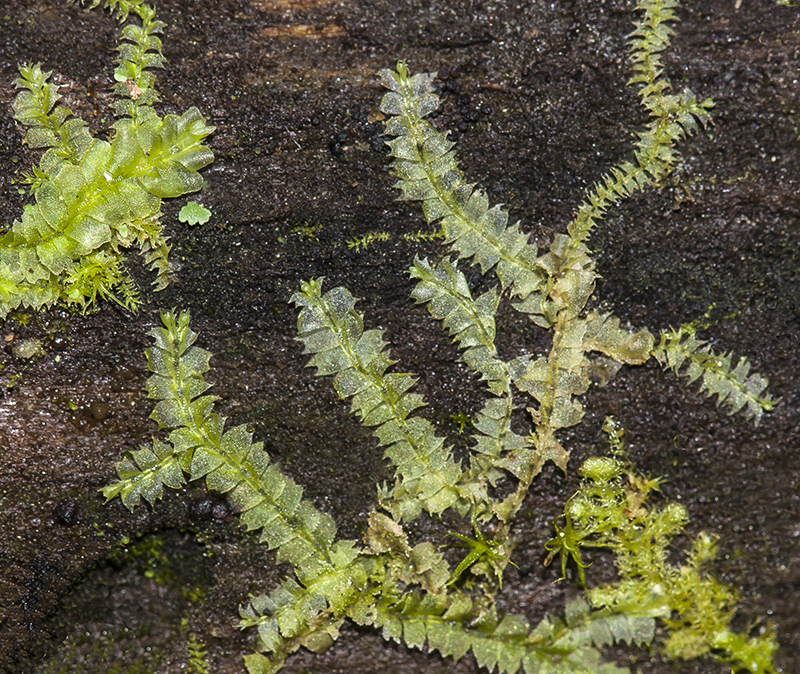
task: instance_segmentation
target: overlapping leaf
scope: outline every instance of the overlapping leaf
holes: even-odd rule
[[[645,363],[651,357],[654,341],[652,334],[647,329],[631,333],[619,327],[619,319],[608,314],[597,314],[591,311],[585,319],[586,331],[584,342],[588,351],[598,351],[620,363],[638,365]]]
[[[742,413],[757,425],[764,411],[771,411],[778,402],[765,392],[769,380],[759,374],[751,372],[751,365],[746,357],[740,357],[734,368],[732,354],[717,354],[704,341],[696,339],[693,328],[682,326],[678,329],[662,332],[659,345],[654,349],[655,356],[663,366],[688,379],[690,383],[700,380],[700,391],[711,397],[717,395],[717,404],[726,408],[729,414]]]
[[[302,579],[302,585],[289,578],[269,594],[253,597],[241,611],[240,628],[256,627],[259,635],[258,651],[272,654],[270,661],[284,657],[302,646],[315,651],[324,650],[336,638],[345,613],[369,583],[369,576],[376,564],[372,559],[363,556],[353,545],[352,541],[339,541],[331,547],[331,566],[310,575],[303,566],[297,568],[298,577]]]
[[[600,663],[599,647],[622,641],[634,644],[649,644],[655,634],[653,617],[631,617],[607,611],[591,611],[584,600],[576,600],[568,604],[566,622],[554,616],[546,616],[534,630],[523,616],[510,614],[498,619],[495,609],[484,610],[465,594],[437,595],[410,593],[393,603],[378,601],[373,612],[354,615],[356,622],[374,625],[382,629],[384,638],[402,642],[411,647],[440,652],[441,656],[459,659],[471,651],[480,667],[503,674],[514,674],[520,670],[530,674],[583,674],[588,671],[618,674],[628,671],[610,663]]]
[[[156,345],[147,351],[148,367],[152,374],[147,385],[149,397],[158,401],[151,415],[161,428],[170,429],[169,445],[155,441],[153,452],[141,450],[116,466],[121,481],[102,490],[108,500],[119,494],[130,509],[138,504],[140,494],[151,502],[162,495],[162,486],[177,487],[182,483],[174,470],[177,464],[191,481],[205,476],[208,488],[225,494],[236,511],[241,513],[242,523],[248,530],[260,530],[260,540],[278,552],[278,559],[296,566],[300,582],[312,582],[317,576],[333,566],[331,550],[337,529],[332,519],[302,497],[302,489],[272,464],[261,443],[253,443],[251,435],[243,425],[224,430],[224,419],[213,412],[214,396],[204,394],[209,386],[202,375],[207,371],[210,353],[193,345],[197,335],[189,327],[189,315],[185,312],[176,318],[172,313],[162,314],[163,327],[151,331]]]
[[[34,188],[39,187],[41,182],[58,173],[64,163],[78,164],[93,141],[85,122],[74,115],[70,109],[63,105],[55,105],[61,98],[57,92],[58,87],[49,81],[51,73],[42,71],[39,64],[29,64],[20,65],[20,76],[15,82],[16,88],[20,90],[13,104],[14,118],[27,129],[23,141],[33,149],[48,148],[44,154],[29,181]]]
[[[509,226],[507,213],[499,206],[490,207],[486,195],[464,180],[446,133],[436,130],[424,117],[437,109],[439,100],[432,88],[434,72],[409,76],[405,63],[400,62],[395,70],[383,70],[380,74],[382,83],[388,90],[381,103],[382,112],[391,116],[386,122],[385,133],[396,138],[389,142],[395,172],[399,179],[396,186],[403,190],[403,199],[421,201],[426,219],[431,223],[440,220],[447,240],[460,258],[472,259],[485,274],[494,267],[503,288],[511,288],[511,293],[522,298],[542,289],[544,277],[536,262],[537,250],[516,224]]]
[[[463,351],[462,358],[469,368],[488,380],[489,390],[497,396],[509,392],[510,380],[507,365],[497,357],[497,350],[494,343],[496,331],[494,318],[499,301],[499,293],[494,288],[473,300],[464,274],[445,258],[434,267],[425,260],[416,259],[410,271],[410,276],[418,281],[411,296],[419,302],[426,303],[433,317],[443,322],[443,326]]]
[[[126,507],[131,510],[140,503],[142,498],[152,504],[163,497],[163,487],[178,489],[185,485],[185,478],[180,466],[180,455],[175,453],[172,446],[155,439],[151,447],[143,447],[130,453],[127,457],[117,464],[117,471],[120,481],[102,489],[103,495],[109,500],[119,496]]]

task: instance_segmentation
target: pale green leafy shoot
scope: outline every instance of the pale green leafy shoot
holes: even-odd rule
[[[366,426],[376,426],[375,435],[386,448],[385,455],[396,467],[399,480],[391,495],[386,495],[383,500],[391,498],[393,511],[401,518],[408,519],[418,516],[422,508],[436,515],[449,507],[465,508],[468,494],[459,485],[462,471],[444,446],[444,440],[435,434],[433,427],[425,418],[410,415],[425,404],[421,395],[409,392],[416,379],[412,375],[385,372],[393,362],[384,349],[386,344],[379,330],[363,330],[363,318],[354,310],[355,300],[346,289],[341,287],[322,293],[322,278],[304,283],[291,300],[301,309],[298,320],[298,339],[304,343],[306,352],[314,355],[309,364],[316,367],[319,375],[334,375],[334,385],[341,398],[352,398],[352,408]]]
[[[154,286],[157,291],[169,284],[169,242],[159,221],[162,200],[199,190],[204,182],[198,171],[213,160],[212,152],[202,143],[213,130],[196,108],[161,118],[152,106],[159,99],[152,70],[163,65],[159,35],[164,27],[149,4],[134,0],[110,0],[106,3],[122,21],[137,17],[122,29],[115,74],[116,119],[108,141],[93,137],[85,123],[60,102],[56,87],[38,64],[23,64],[15,84],[19,92],[14,103],[14,117],[25,129],[24,142],[31,148],[44,150],[40,160],[25,177],[32,199],[19,218],[0,237],[0,319],[16,308],[41,309],[61,303],[83,312],[93,309],[99,300],[112,300],[129,309],[137,307],[139,293],[123,262],[125,249],[136,246],[155,275]]]
[[[771,411],[779,401],[765,392],[769,381],[759,374],[751,371],[751,366],[746,357],[739,357],[736,367],[732,367],[732,354],[716,354],[707,343],[696,338],[694,325],[686,324],[677,329],[662,332],[660,342],[652,352],[663,366],[688,379],[690,383],[700,381],[700,391],[710,397],[716,395],[718,405],[726,408],[729,414],[741,413],[758,424],[763,413]]]
[[[551,557],[561,555],[562,571],[570,558],[577,563],[584,584],[581,548],[605,548],[612,551],[620,578],[618,582],[593,588],[586,595],[595,610],[613,610],[632,616],[649,616],[661,619],[667,631],[664,650],[669,659],[688,659],[708,655],[731,665],[733,671],[746,671],[752,674],[775,674],[774,658],[779,646],[770,627],[752,636],[731,631],[730,624],[736,610],[737,598],[735,591],[715,578],[707,569],[717,554],[716,538],[702,532],[695,538],[685,562],[680,567],[670,562],[669,546],[688,521],[687,510],[679,504],[668,503],[661,507],[648,506],[648,499],[660,482],[639,475],[626,459],[622,446],[620,429],[608,418],[605,427],[612,439],[612,457],[588,458],[579,471],[584,480],[580,489],[568,500],[563,516],[565,527],[556,526],[557,536],[548,543]]]

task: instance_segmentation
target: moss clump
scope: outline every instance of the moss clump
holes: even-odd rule
[[[611,457],[591,457],[578,469],[583,481],[581,488],[567,501],[562,522],[556,521],[556,536],[545,545],[550,551],[547,562],[559,555],[563,574],[569,559],[577,565],[581,584],[585,586],[585,562],[581,551],[587,548],[603,548],[612,551],[620,581],[588,590],[587,597],[593,609],[660,618],[668,631],[663,650],[670,659],[689,659],[711,654],[717,659],[731,665],[734,671],[745,670],[754,674],[772,674],[776,671],[773,661],[779,647],[774,633],[769,627],[754,636],[733,632],[730,627],[738,601],[736,592],[715,578],[707,569],[717,554],[717,540],[704,532],[695,538],[683,564],[675,565],[669,561],[671,543],[688,522],[688,513],[682,505],[671,502],[659,507],[648,505],[649,496],[659,488],[660,480],[641,476],[628,461],[624,451],[623,432],[609,417],[603,427],[609,435]]]
[[[39,309],[62,303],[84,312],[93,308],[99,300],[112,300],[131,310],[138,305],[138,288],[125,268],[125,249],[136,246],[156,276],[153,285],[157,291],[167,286],[170,277],[169,244],[159,220],[162,200],[199,190],[204,182],[198,171],[212,161],[213,154],[202,142],[213,131],[197,108],[160,117],[152,106],[159,100],[153,69],[164,65],[159,36],[165,24],[155,19],[155,9],[140,0],[105,0],[121,21],[137,17],[122,28],[115,73],[115,111],[117,118],[108,141],[92,136],[86,123],[60,102],[57,87],[49,81],[51,73],[32,63],[21,65],[15,85],[19,91],[14,103],[14,118],[27,130],[23,141],[31,148],[45,150],[41,158],[25,177],[32,199],[19,219],[0,236],[0,319],[19,307]]]

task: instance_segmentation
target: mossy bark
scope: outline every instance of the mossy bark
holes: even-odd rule
[[[319,507],[332,513],[345,536],[358,536],[386,469],[372,441],[325,382],[305,368],[289,298],[303,279],[322,275],[351,289],[371,325],[384,327],[404,370],[419,372],[431,419],[460,443],[451,415],[479,410],[481,394],[439,327],[409,300],[408,267],[415,253],[435,255],[438,244],[401,239],[424,225],[416,206],[397,202],[380,139],[378,70],[405,58],[416,72],[439,70],[444,101],[439,122],[457,130],[462,168],[544,244],[567,225],[589,186],[632,151],[631,132],[647,119],[630,87],[625,35],[631,30],[631,3],[374,0],[338,2],[287,0],[176,0],[157,3],[169,63],[159,80],[166,111],[197,105],[218,128],[210,142],[216,156],[200,201],[214,213],[208,225],[188,230],[174,220],[181,204],[168,204],[165,219],[179,268],[169,289],[150,295],[145,274],[137,278],[148,300],[135,316],[109,305],[85,318],[57,311],[5,320],[0,409],[0,671],[33,671],[37,657],[77,626],[67,596],[127,538],[173,529],[198,533],[214,579],[187,611],[188,628],[206,642],[216,672],[240,672],[247,639],[234,628],[237,608],[250,591],[267,591],[282,574],[256,545],[235,530],[221,503],[207,504],[201,487],[172,495],[155,510],[141,508],[132,516],[118,503],[105,507],[97,490],[114,479],[113,461],[150,437],[143,354],[160,309],[189,308],[203,347],[215,353],[209,378],[232,425],[245,422]],[[716,102],[713,128],[682,144],[683,163],[662,190],[651,189],[615,208],[590,240],[602,277],[593,301],[635,326],[661,330],[710,313],[709,337],[717,349],[748,356],[783,402],[758,426],[723,413],[654,365],[623,369],[609,385],[586,393],[586,420],[562,439],[576,465],[602,444],[601,421],[610,412],[628,429],[630,456],[639,468],[668,478],[663,491],[689,508],[692,530],[720,534],[723,554],[715,570],[742,593],[742,624],[768,614],[777,626],[786,671],[800,670],[800,513],[796,496],[800,479],[800,348],[800,139],[800,22],[797,9],[770,2],[687,1],[665,64],[672,81]],[[25,199],[13,182],[33,157],[10,118],[17,61],[39,61],[57,73],[67,103],[97,130],[110,116],[115,24],[107,14],[52,0],[0,0],[0,213],[7,224],[18,216]],[[578,483],[549,467],[535,483],[513,533],[518,543],[501,602],[536,619],[563,606],[564,584],[553,585],[559,570],[540,566],[550,524]],[[287,671],[418,671],[472,671],[470,658],[455,666],[351,630],[327,653],[295,655]],[[545,335],[510,308],[498,317],[498,344],[504,356],[543,352]],[[355,252],[346,241],[375,230],[394,237]],[[13,346],[31,338],[41,340],[46,355],[25,360]],[[605,581],[611,569],[598,562],[588,575]],[[160,671],[178,671],[178,654],[166,664]],[[703,661],[691,671],[722,671]]]

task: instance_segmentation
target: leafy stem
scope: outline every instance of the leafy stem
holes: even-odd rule
[[[109,0],[105,3],[125,21],[131,13],[141,22],[124,25],[115,74],[118,118],[109,141],[92,137],[85,123],[59,102],[57,87],[48,81],[50,73],[33,64],[22,65],[16,84],[19,91],[14,103],[14,118],[26,128],[25,143],[46,150],[27,178],[33,201],[24,207],[21,218],[0,236],[0,317],[19,307],[45,308],[60,302],[84,311],[94,308],[98,299],[112,299],[129,309],[136,309],[139,291],[123,265],[124,249],[137,245],[146,262],[157,274],[153,284],[158,291],[170,282],[169,245],[159,220],[162,200],[201,189],[204,182],[198,171],[211,162],[214,156],[202,142],[213,130],[196,108],[160,117],[152,107],[158,99],[152,69],[162,66],[161,41],[154,35],[163,29],[151,5],[135,0]]]

